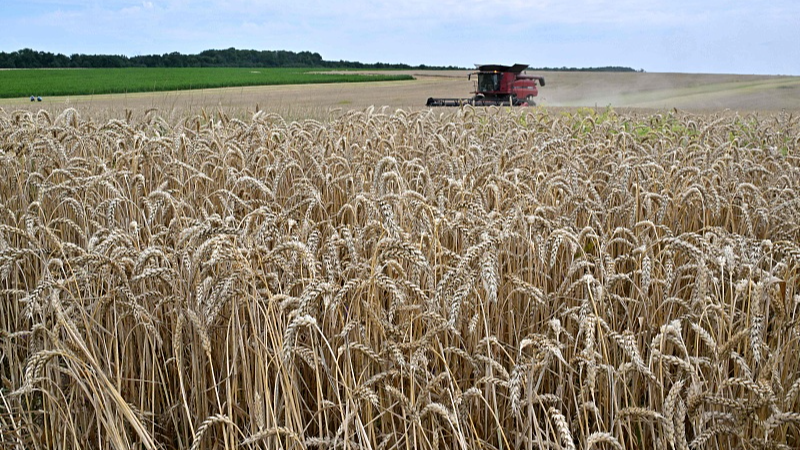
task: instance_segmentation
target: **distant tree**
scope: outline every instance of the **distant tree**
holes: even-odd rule
[[[563,66],[561,67],[546,67],[530,68],[530,70],[539,71],[558,71],[581,72],[636,72],[636,70],[629,67],[615,66],[593,67],[580,68]]]
[[[68,56],[37,51],[27,48],[10,53],[0,52],[0,68],[38,68],[83,67],[87,68],[100,67],[268,67],[336,67],[358,69],[413,69],[442,70],[465,69],[457,66],[437,66],[421,65],[415,66],[399,63],[366,63],[346,60],[332,61],[324,60],[320,54],[307,51],[296,52],[284,50],[244,50],[231,47],[226,49],[209,49],[194,55],[186,55],[176,52],[128,57],[123,55],[97,55],[75,54]],[[633,68],[616,66],[583,68],[569,67],[552,68],[548,67],[530,69],[537,70],[629,72],[636,72]]]

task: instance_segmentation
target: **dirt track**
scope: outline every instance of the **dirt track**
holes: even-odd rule
[[[95,111],[107,111],[111,114],[127,109],[135,111],[153,108],[174,113],[219,108],[238,111],[254,111],[258,109],[277,112],[288,117],[323,116],[332,109],[362,109],[372,105],[377,107],[386,106],[391,110],[398,108],[423,108],[428,97],[467,97],[474,88],[473,81],[467,80],[467,71],[408,71],[417,78],[411,81],[232,88],[173,92],[48,98],[42,103],[31,103],[26,99],[0,99],[0,107],[7,109],[62,109],[69,106],[89,106]],[[660,109],[678,109],[698,112],[725,110],[744,112],[789,110],[800,111],[800,77],[739,75],[636,73],[543,72],[537,74],[545,77],[547,86],[540,88],[539,105],[547,107],[600,107]]]

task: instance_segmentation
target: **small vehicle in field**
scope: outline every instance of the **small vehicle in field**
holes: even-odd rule
[[[426,106],[459,106],[464,105],[485,106],[500,105],[511,106],[535,106],[535,98],[538,94],[538,86],[545,86],[545,81],[543,77],[528,75],[523,72],[529,67],[524,64],[516,64],[512,66],[494,65],[481,65],[477,67],[477,71],[469,74],[467,79],[477,78],[474,96],[470,98],[428,98]]]

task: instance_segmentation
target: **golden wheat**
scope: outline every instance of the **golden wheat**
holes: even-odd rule
[[[465,107],[447,112],[369,110],[340,112],[322,120],[291,120],[261,111],[236,118],[222,112],[163,117],[156,110],[97,121],[87,111],[0,112],[0,377],[0,448],[192,448],[423,448],[795,448],[800,446],[800,246],[800,122],[793,115],[741,116],[734,114],[630,113]]]

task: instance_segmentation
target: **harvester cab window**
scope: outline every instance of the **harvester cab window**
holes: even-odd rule
[[[480,92],[485,92],[500,91],[500,73],[478,73],[478,87]]]

